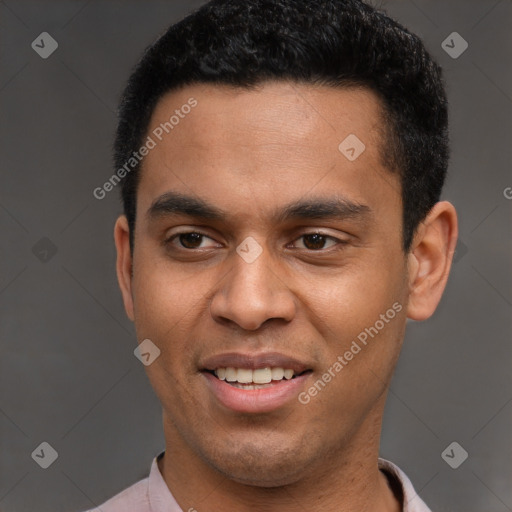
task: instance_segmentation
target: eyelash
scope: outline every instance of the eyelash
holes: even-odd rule
[[[337,243],[329,248],[313,249],[301,248],[299,249],[314,252],[323,252],[327,251],[333,247],[338,246],[337,250],[341,248],[340,246],[346,245],[348,241],[345,241],[324,233],[314,231],[303,234],[294,240],[294,242],[303,238],[307,236],[317,235],[327,240],[331,240]],[[165,246],[173,245],[174,240],[179,239],[180,236],[194,234],[198,235],[203,238],[213,239],[207,235],[198,231],[183,231],[185,232],[176,233],[171,236],[164,241]],[[190,249],[182,246],[180,247],[175,246],[174,249],[190,252],[197,250],[204,250],[204,248],[194,248]]]

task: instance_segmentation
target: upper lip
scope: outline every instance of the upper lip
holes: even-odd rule
[[[276,352],[270,352],[254,354],[250,354],[237,352],[229,352],[216,355],[206,358],[199,367],[203,370],[213,371],[219,368],[233,367],[233,368],[258,369],[268,367],[280,367],[286,369],[293,369],[296,375],[312,368],[306,363],[302,362],[295,358]]]

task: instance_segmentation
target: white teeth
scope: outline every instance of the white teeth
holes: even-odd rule
[[[239,383],[248,384],[252,383],[253,381],[253,370],[249,369],[244,369],[240,368],[238,369],[237,370],[237,379],[236,379]]]
[[[272,380],[282,380],[284,376],[284,369],[282,368],[272,368],[271,372],[272,376]]]
[[[270,368],[261,368],[263,369],[259,369],[253,370],[253,376],[252,378],[254,383],[259,384],[263,384],[270,383],[272,380],[272,372]]]
[[[237,371],[236,369],[232,367],[229,367],[225,369],[225,379],[229,382],[236,382],[237,378]]]
[[[284,379],[289,380],[293,378],[294,374],[294,370],[290,369],[285,369],[281,367],[276,367],[272,368],[268,367],[252,370],[253,369],[228,367],[226,368],[219,368],[215,370],[215,374],[220,380],[224,380],[231,383],[236,383],[245,384],[244,389],[254,389],[249,384],[268,384],[274,381],[279,381]]]

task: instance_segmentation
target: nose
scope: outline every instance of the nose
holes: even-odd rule
[[[285,279],[282,272],[277,267],[276,263],[267,250],[264,250],[256,260],[250,263],[246,262],[236,252],[232,256],[232,266],[223,279],[212,298],[210,309],[213,318],[218,322],[235,324],[244,330],[253,331],[259,329],[266,322],[272,319],[278,319],[287,322],[292,320],[296,311],[296,304],[293,293],[285,283]]]

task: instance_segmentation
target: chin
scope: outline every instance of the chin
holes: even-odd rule
[[[232,481],[249,486],[265,488],[276,488],[297,483],[304,477],[302,469],[294,465],[297,462],[291,461],[282,461],[272,464],[259,462],[259,464],[249,467],[236,464],[224,464],[220,461],[216,461],[216,469],[220,472],[227,478]]]
[[[277,446],[262,439],[260,443],[251,442],[247,443],[239,442],[230,442],[229,447],[217,447],[213,453],[203,454],[203,458],[216,470],[228,479],[245,485],[266,488],[274,488],[296,483],[305,477],[304,468],[310,467],[316,457],[316,453],[308,453],[313,450],[305,450],[304,445],[293,443],[296,447],[290,445],[290,441],[286,447],[281,443]]]

